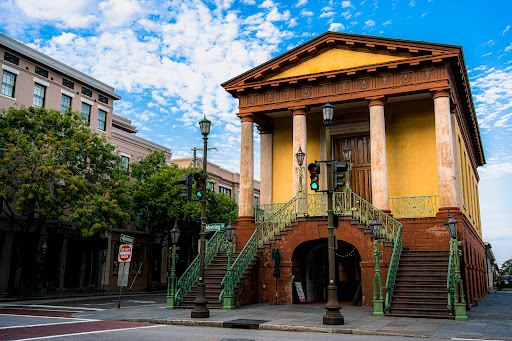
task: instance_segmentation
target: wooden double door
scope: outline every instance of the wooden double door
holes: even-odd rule
[[[353,191],[367,201],[371,202],[371,165],[370,138],[369,134],[364,136],[341,137],[333,139],[333,152],[334,158],[338,161],[344,161],[342,150],[348,147],[352,150],[351,162],[353,163],[350,184]]]

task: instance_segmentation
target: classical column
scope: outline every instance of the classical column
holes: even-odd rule
[[[273,136],[271,127],[261,126],[257,126],[260,133],[260,204],[268,204],[272,203],[272,175],[273,153]]]
[[[301,149],[306,155],[304,159],[303,165],[306,165],[305,168],[307,167],[307,122],[306,117],[307,107],[298,107],[296,108],[289,108],[292,112],[293,120],[293,153],[292,157],[293,163],[293,196],[295,196],[298,191],[299,187],[299,176],[297,168],[298,164],[295,156],[298,151],[300,146]],[[303,187],[305,183],[305,177],[306,173],[305,172],[302,174],[303,182]]]
[[[254,175],[253,135],[253,116],[249,114],[247,115],[241,115],[241,147],[240,170],[240,190],[239,213],[239,220],[254,220],[254,187],[253,183]]]
[[[386,140],[384,106],[385,98],[375,98],[369,99],[370,123],[371,158],[371,174],[372,196],[372,204],[384,212],[390,212],[387,163]]]
[[[438,175],[439,195],[440,208],[458,208],[457,195],[457,182],[453,141],[453,133],[451,121],[450,100],[448,91],[436,91],[433,95],[434,105],[436,142],[437,164]]]

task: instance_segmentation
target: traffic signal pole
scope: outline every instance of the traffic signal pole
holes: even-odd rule
[[[205,268],[204,263],[206,243],[205,236],[206,212],[206,196],[205,194],[201,200],[201,221],[199,246],[200,260],[200,266],[199,277],[197,287],[197,296],[194,302],[194,308],[191,313],[191,318],[209,318],[209,311],[206,305],[208,302],[205,296],[205,287],[204,276]],[[207,166],[207,136],[202,137],[204,141],[203,156],[203,173],[206,178]],[[206,180],[204,186],[206,187]]]
[[[333,162],[337,162],[329,159],[332,157],[332,151],[330,131],[330,124],[326,126],[327,159],[327,178],[328,224],[328,266],[329,272],[328,295],[328,300],[326,305],[324,306],[327,311],[323,317],[323,324],[330,325],[344,325],[344,319],[340,312],[341,307],[338,301],[337,294],[337,287],[335,279],[335,257],[334,250],[335,246],[334,229],[333,202],[333,177],[332,170]]]

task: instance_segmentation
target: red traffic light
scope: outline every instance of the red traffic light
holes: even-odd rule
[[[202,173],[195,173],[194,175],[194,179],[197,183],[202,184],[204,184],[206,179],[205,175]]]
[[[320,174],[320,164],[318,163],[310,163],[308,166],[308,171],[313,174]]]

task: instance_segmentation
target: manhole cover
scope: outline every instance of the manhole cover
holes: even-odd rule
[[[244,319],[236,319],[234,320],[228,321],[224,321],[223,326],[225,328],[231,328],[250,329],[259,329],[260,324],[268,322],[268,320],[264,320]]]

